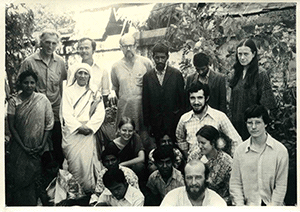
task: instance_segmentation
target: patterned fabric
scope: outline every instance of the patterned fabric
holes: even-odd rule
[[[190,200],[189,199],[185,186],[183,186],[175,189],[169,192],[165,197],[162,202],[160,206],[193,206]],[[227,206],[225,201],[215,192],[212,190],[207,188],[205,191],[205,196],[203,200],[202,206],[219,206],[217,207]]]
[[[244,119],[244,113],[246,109],[252,105],[257,104],[262,105],[268,109],[276,108],[276,103],[269,78],[265,70],[259,70],[258,76],[254,78],[253,86],[246,90],[244,87],[246,80],[246,78],[239,80],[236,86],[232,89],[231,94],[231,98],[229,106],[230,106],[231,118],[232,123],[238,132],[241,136],[243,140],[246,140],[250,135],[248,132]]]
[[[104,191],[100,196],[98,200],[98,203],[106,203],[107,205],[116,206],[143,206],[144,204],[144,197],[140,190],[137,189],[129,185],[127,190],[123,199],[119,200],[115,198],[107,188]]]
[[[182,163],[183,161],[183,156],[179,149],[175,148],[173,148],[173,150],[175,158],[174,165],[173,165],[177,170]],[[154,149],[150,151],[148,158],[148,164],[152,165],[156,165],[154,164],[155,162],[153,157],[153,153],[155,149]]]
[[[233,204],[240,206],[245,204],[247,205],[260,206],[262,201],[267,205],[282,205],[285,197],[287,186],[289,156],[286,148],[284,145],[273,138],[268,134],[265,148],[262,152],[255,150],[251,144],[251,137],[241,144],[237,149],[234,156],[230,182],[230,193],[233,198]]]
[[[200,119],[196,116],[192,110],[186,113],[181,117],[177,126],[176,132],[177,144],[180,149],[185,152],[189,151],[189,153],[193,151],[200,151],[199,147],[198,149],[196,134],[200,128],[205,125],[209,125],[213,126],[220,131],[224,133],[230,138],[232,139],[232,155],[236,147],[243,141],[235,129],[226,115],[222,112],[214,109],[208,106],[206,114]]]
[[[161,196],[162,200],[168,192],[174,189],[179,187],[184,186],[184,180],[182,175],[181,172],[174,168],[173,169],[172,175],[170,179],[169,178],[167,183],[166,184],[162,177],[159,171],[157,170],[152,173],[149,177],[147,184],[147,187],[150,188],[151,192],[156,195],[157,194],[159,194]]]
[[[91,203],[95,202],[104,190],[105,188],[104,184],[103,183],[103,175],[107,172],[107,168],[103,168],[105,169],[101,170],[98,176],[96,185],[95,192],[91,197],[90,202]],[[137,189],[139,189],[138,180],[138,178],[136,174],[129,168],[123,166],[119,166],[120,170],[123,171],[125,178],[128,184]]]
[[[137,55],[136,55],[133,67],[128,64],[125,58],[124,58],[117,62],[112,66],[111,74],[112,88],[119,95],[116,126],[117,127],[121,117],[126,116],[132,118],[136,125],[136,129],[138,132],[142,126],[143,128],[142,101],[142,83],[143,77],[145,73],[153,68],[153,65],[150,59]]]
[[[54,115],[55,121],[59,121],[59,112],[61,100],[61,87],[62,81],[67,78],[67,74],[64,59],[56,54],[54,52],[48,65],[43,60],[40,55],[40,52],[36,52],[28,57],[22,62],[19,74],[31,67],[38,77],[37,87],[37,91],[46,95],[49,100],[51,104]]]

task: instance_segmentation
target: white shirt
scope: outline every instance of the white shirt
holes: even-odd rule
[[[162,202],[160,206],[193,206],[191,202],[188,197],[187,191],[185,186],[183,186],[175,189],[169,192],[165,197]],[[206,187],[205,194],[205,195],[202,206],[227,206],[226,202],[215,192],[214,191],[207,188]]]

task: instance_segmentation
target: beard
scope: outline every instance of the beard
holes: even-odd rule
[[[193,112],[196,114],[201,114],[204,110],[207,104],[206,101],[205,103],[201,108],[197,110],[191,105],[192,107]]]
[[[198,199],[201,195],[205,192],[206,186],[205,184],[201,185],[197,184],[198,185],[194,185],[190,186],[186,185],[186,190],[188,194],[189,197],[194,200]]]
[[[159,71],[163,71],[165,67],[165,64],[163,63],[157,63],[156,65],[156,69]]]
[[[125,57],[128,59],[130,59],[134,57],[134,53],[133,52],[128,50],[125,54]]]

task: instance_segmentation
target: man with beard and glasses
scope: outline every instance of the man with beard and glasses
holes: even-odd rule
[[[193,160],[186,164],[184,171],[184,180],[185,186],[177,188],[169,192],[165,197],[162,202],[160,206],[227,206],[225,201],[215,192],[207,187],[207,182],[209,174],[208,168],[199,160]]]
[[[124,55],[122,59],[113,64],[111,71],[112,90],[114,90],[110,98],[114,104],[118,98],[117,107],[117,114],[116,127],[119,124],[121,117],[129,117],[133,120],[136,125],[135,131],[140,135],[143,142],[143,145],[148,153],[151,149],[155,146],[153,141],[151,141],[146,128],[144,124],[142,110],[142,94],[143,78],[144,74],[153,69],[153,64],[151,60],[145,57],[136,54],[136,41],[134,37],[130,34],[126,34],[120,38],[120,47]],[[114,98],[114,92],[116,95]]]
[[[186,85],[186,89],[189,89],[192,84],[198,81],[202,82],[204,84],[208,84],[210,91],[210,97],[208,103],[212,108],[219,110],[225,113],[227,112],[226,105],[226,79],[224,75],[214,70],[211,64],[209,57],[205,54],[201,52],[194,55],[193,60],[193,64],[196,70],[196,72],[192,74],[187,77]]]
[[[175,140],[175,130],[180,117],[184,112],[184,80],[180,71],[168,65],[169,51],[168,47],[162,43],[158,43],[152,48],[153,55],[153,59],[155,63],[155,68],[145,74],[143,78],[143,96],[142,94],[143,105],[144,124],[148,127],[148,132],[157,139],[163,137],[163,128],[171,135],[173,140]]]
[[[205,125],[210,125],[214,127],[228,136],[232,140],[231,149],[233,155],[235,149],[242,141],[240,136],[235,129],[227,116],[222,112],[218,110],[211,108],[207,103],[209,99],[210,91],[208,85],[198,81],[192,85],[188,91],[190,103],[192,110],[182,115],[178,123],[176,131],[176,139],[178,147],[181,149],[187,158],[192,159],[189,155],[195,155],[196,158],[199,158],[200,150],[197,144],[197,140],[196,135],[197,131]]]

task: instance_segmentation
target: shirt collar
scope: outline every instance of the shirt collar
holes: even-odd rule
[[[40,50],[38,53],[33,55],[33,58],[36,60],[42,60],[42,58],[40,54],[41,54]],[[58,59],[58,56],[54,51],[51,57],[55,63]]]
[[[166,64],[162,72],[159,72],[155,67],[154,69],[156,74],[159,75],[164,75],[166,72],[167,64]]]
[[[129,184],[126,192],[124,197],[125,201],[126,199],[132,206],[134,202],[134,198],[132,197],[136,196],[132,193],[134,193],[133,186],[132,188]]]
[[[203,115],[202,119],[206,116],[208,115],[212,117],[214,119],[215,119],[214,116],[214,114],[212,109],[207,103],[207,110],[205,114]],[[191,118],[195,117],[198,118],[192,109],[190,112],[190,115],[189,115],[187,120],[188,122]]]
[[[272,148],[273,150],[274,146],[274,140],[267,132],[267,136],[266,145]],[[251,141],[251,136],[244,142],[246,142],[245,151],[246,152],[250,151]]]
[[[199,74],[200,73],[197,73],[198,75],[198,80],[199,78],[203,80],[208,80],[211,70],[210,67],[208,71],[208,72],[205,77],[201,77]]]

